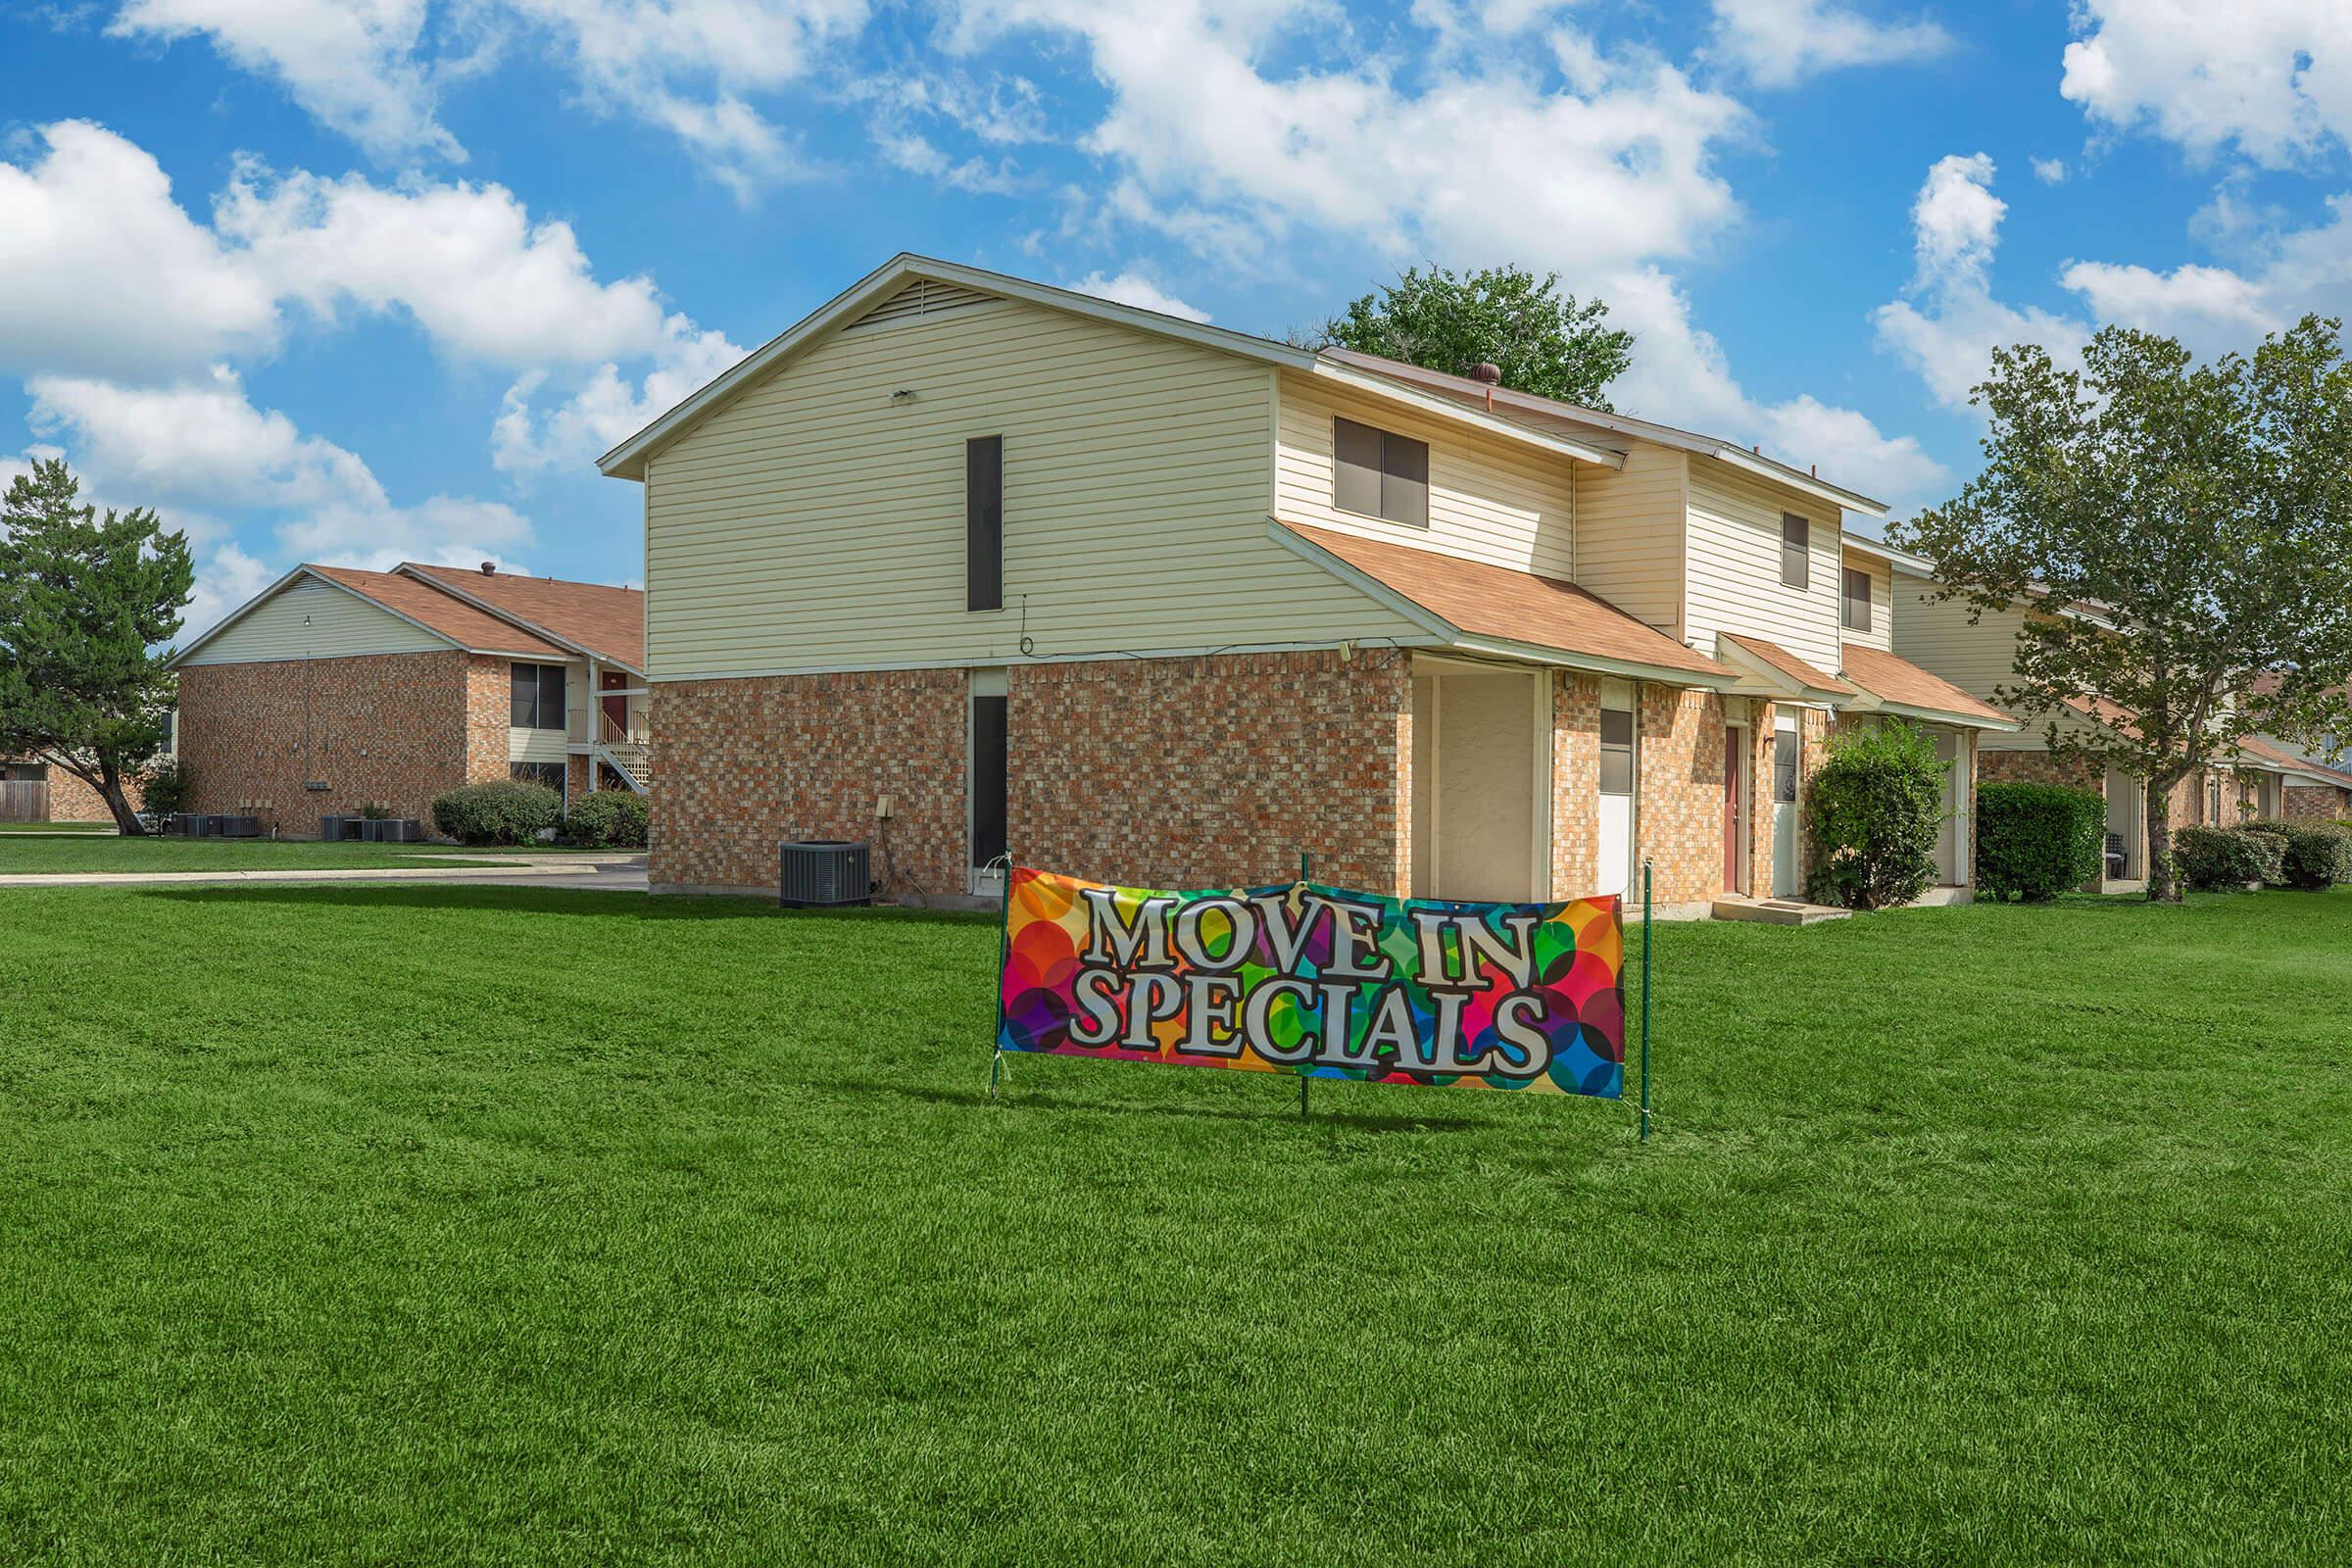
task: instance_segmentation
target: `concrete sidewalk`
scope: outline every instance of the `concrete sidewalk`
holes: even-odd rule
[[[230,870],[169,872],[71,872],[0,875],[0,889],[34,887],[125,887],[258,883],[300,884],[373,882],[484,885],[526,883],[530,885],[643,892],[647,886],[645,857],[641,854],[618,856],[553,856],[507,859],[493,854],[473,853],[447,857],[472,862],[468,865],[431,866],[431,857],[416,857],[418,862],[401,866],[346,869]]]

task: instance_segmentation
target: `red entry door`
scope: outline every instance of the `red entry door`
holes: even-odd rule
[[[1728,894],[1740,893],[1740,858],[1742,746],[1740,730],[1727,729],[1725,739],[1724,792],[1722,812],[1723,820],[1723,844],[1724,891]]]
[[[628,733],[627,697],[607,696],[602,699],[601,705],[605,715],[613,732],[624,738]],[[623,672],[608,670],[601,673],[601,685],[608,690],[624,689],[628,678]]]

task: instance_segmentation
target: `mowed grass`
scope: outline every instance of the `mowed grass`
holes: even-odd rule
[[[431,857],[423,864],[476,866],[496,860],[455,859],[449,846],[161,837],[70,834],[55,836],[23,835],[0,839],[0,876],[68,873],[355,869],[417,864],[419,855]],[[523,852],[474,851],[477,856],[503,857]]]
[[[1321,1084],[1305,1123],[1288,1078],[1024,1057],[988,1102],[994,923],[539,890],[349,887],[0,892],[0,1561],[43,1563],[2150,1563],[2341,1562],[2352,1542],[2352,893],[1907,912],[1811,929],[1677,925],[1658,936],[1658,1138],[1637,1146],[1630,1103]]]
[[[95,833],[112,835],[117,831],[112,821],[42,821],[38,822],[0,822],[0,834],[19,833],[52,834],[63,833]]]

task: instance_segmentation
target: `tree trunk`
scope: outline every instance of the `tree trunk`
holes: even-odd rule
[[[2172,832],[2169,816],[2169,793],[2179,777],[2169,777],[2160,784],[2154,778],[2149,781],[2146,800],[2147,874],[2146,898],[2150,902],[2180,903],[2182,895],[2174,872],[2171,844]]]
[[[95,790],[108,808],[121,834],[127,837],[148,835],[148,831],[129,803],[119,766],[110,760],[101,757],[94,771],[60,760],[60,765]]]

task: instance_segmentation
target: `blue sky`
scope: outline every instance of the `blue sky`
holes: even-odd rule
[[[594,455],[893,253],[913,249],[1273,333],[1317,321],[1405,264],[1525,263],[1605,300],[1640,339],[1619,408],[1743,440],[1906,508],[1940,499],[1972,471],[1978,426],[1965,396],[1993,343],[2031,338],[2069,353],[2102,320],[2169,330],[2213,353],[2352,296],[2352,48],[2332,0],[1908,3],[1904,0],[1599,0],[1345,7],[1322,0],[54,0],[9,7],[0,24],[0,472],[37,454],[64,452],[101,502],[154,504],[197,541],[200,625],[299,561],[483,560],[564,576],[632,581],[640,574],[637,488],[594,475]]]

